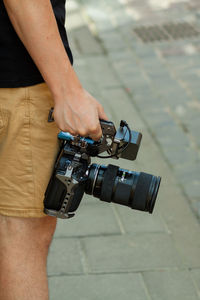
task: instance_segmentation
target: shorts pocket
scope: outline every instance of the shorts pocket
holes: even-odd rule
[[[0,136],[4,135],[6,131],[8,125],[9,113],[7,110],[3,109],[0,106]]]

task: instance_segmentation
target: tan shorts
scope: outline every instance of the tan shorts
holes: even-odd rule
[[[41,217],[46,215],[43,212],[43,206],[44,194],[52,172],[56,156],[59,149],[59,143],[57,137],[59,130],[54,121],[51,123],[47,122],[49,110],[54,104],[50,91],[45,83],[41,83],[33,86],[22,88],[0,88],[0,214],[8,216],[25,217]]]

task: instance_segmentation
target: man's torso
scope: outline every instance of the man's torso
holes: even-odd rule
[[[39,83],[44,81],[41,75],[27,51],[17,35],[10,21],[4,5],[2,0],[0,0],[0,87],[14,87],[27,86]],[[71,51],[69,47],[66,31],[64,26],[65,24],[65,0],[51,0],[52,5],[61,37],[67,53],[72,65],[73,63],[73,59]]]

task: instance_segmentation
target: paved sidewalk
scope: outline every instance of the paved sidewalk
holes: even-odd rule
[[[51,299],[96,300],[131,300],[200,300],[200,139],[199,135],[200,125],[200,39],[200,0],[104,0],[96,1],[88,0],[76,1],[68,0],[67,7],[68,12],[66,23],[71,47],[74,54],[74,66],[84,87],[102,103],[110,119],[118,126],[121,119],[126,119],[130,127],[143,133],[143,139],[137,160],[132,163],[128,161],[98,160],[102,164],[117,164],[124,168],[162,176],[162,182],[153,216],[116,205],[104,203],[85,195],[74,219],[59,221],[55,237],[50,251],[48,269],[50,284]],[[142,41],[150,36],[144,32],[152,25],[157,25],[151,38],[157,41]],[[182,24],[178,29],[177,24]]]

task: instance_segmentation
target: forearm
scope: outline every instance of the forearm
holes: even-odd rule
[[[66,93],[66,88],[69,92],[82,87],[72,67],[64,47],[60,36],[55,18],[50,1],[51,0],[3,0],[11,21],[15,30],[37,66],[50,89],[54,97],[54,100],[59,99]]]
[[[30,54],[51,91],[55,102],[54,109],[54,119],[57,125],[61,130],[69,132],[74,135],[89,136],[97,140],[101,137],[102,133],[99,121],[99,119],[108,119],[102,107],[95,98],[92,97],[82,86],[70,62],[63,45],[58,29],[50,0],[3,0],[12,23],[19,37]]]

